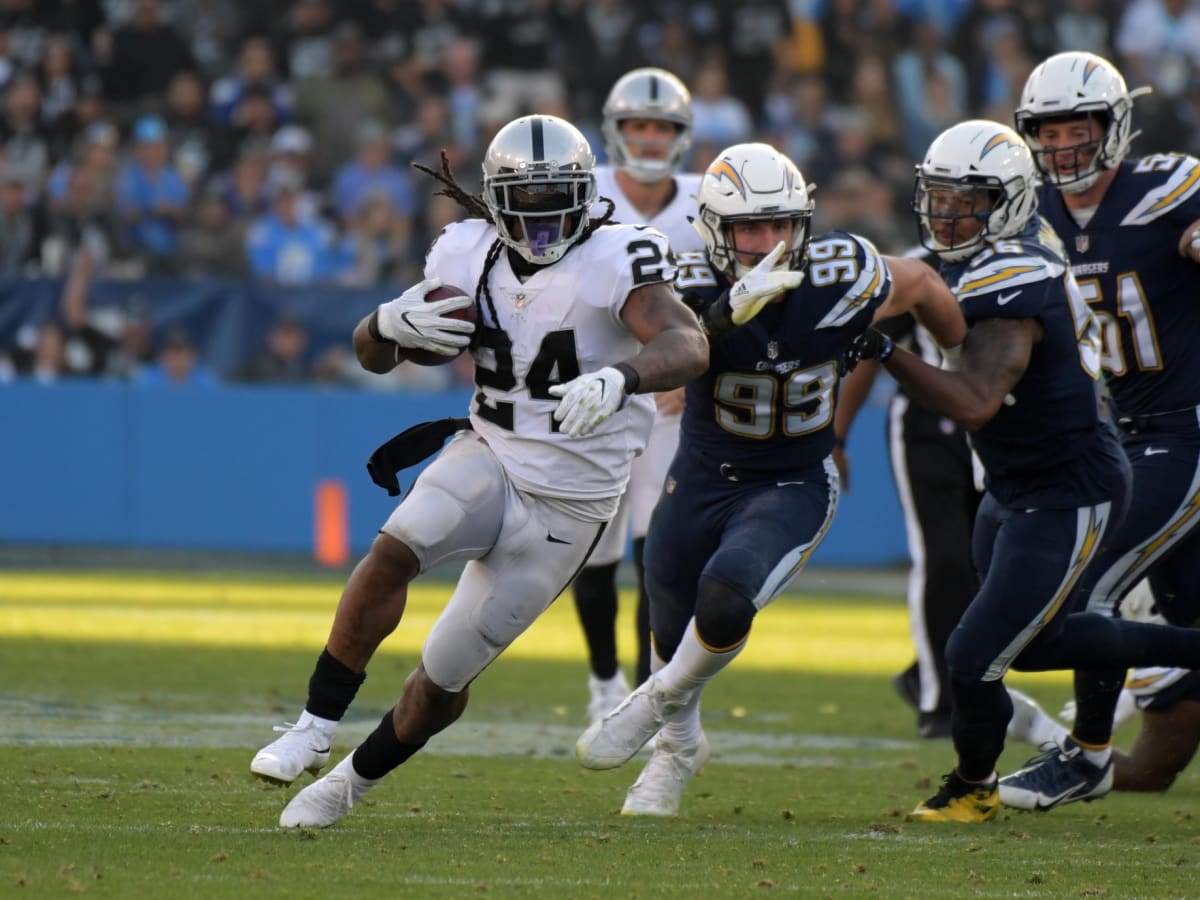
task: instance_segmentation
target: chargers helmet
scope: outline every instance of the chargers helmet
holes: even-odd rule
[[[917,169],[912,207],[918,216],[922,245],[935,252],[944,261],[964,260],[978,252],[984,244],[1017,235],[1025,228],[1037,209],[1037,175],[1030,149],[1015,131],[999,123],[982,120],[972,120],[950,127],[935,139]],[[983,223],[979,232],[963,243],[942,243],[936,235],[934,220],[952,220],[973,219]],[[966,194],[979,189],[987,191],[988,201],[985,208],[960,208],[954,205],[938,207],[932,195],[943,192]]]
[[[799,270],[804,265],[810,233],[809,226],[814,207],[810,194],[815,186],[806,184],[804,177],[793,162],[773,147],[762,143],[746,143],[731,146],[721,152],[704,173],[696,199],[699,207],[698,216],[692,223],[704,241],[710,261],[719,270],[734,280],[740,278],[753,267],[738,260],[730,240],[729,226],[738,221],[770,221],[787,218],[795,221],[791,246],[777,264],[777,268]]]
[[[595,157],[586,139],[570,122],[551,115],[532,115],[519,118],[502,127],[489,144],[483,159],[483,198],[496,226],[500,240],[530,263],[543,265],[557,261],[584,233],[589,221],[589,210],[596,200]]]
[[[692,141],[692,127],[693,117],[690,92],[680,79],[668,71],[660,68],[648,67],[633,70],[622,76],[611,89],[602,109],[602,132],[609,161],[616,167],[625,170],[638,181],[651,183],[662,179],[678,168]],[[677,128],[677,134],[665,159],[648,159],[637,156],[628,145],[620,127],[622,121],[631,118],[655,119],[673,123]]]
[[[1133,132],[1131,118],[1134,97],[1151,92],[1149,87],[1129,91],[1121,74],[1108,60],[1090,52],[1072,51],[1051,56],[1034,69],[1023,86],[1020,103],[1014,115],[1016,129],[1029,144],[1034,153],[1035,164],[1045,179],[1067,193],[1083,192],[1095,184],[1102,170],[1116,168],[1127,155],[1132,141],[1140,132]],[[1087,117],[1096,115],[1103,128],[1103,136],[1099,141],[1080,144],[1072,148],[1076,154],[1094,147],[1095,153],[1087,166],[1077,167],[1073,174],[1061,175],[1047,167],[1039,137],[1039,127],[1045,121]]]

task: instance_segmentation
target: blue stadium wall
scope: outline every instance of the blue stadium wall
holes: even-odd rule
[[[364,461],[374,447],[404,427],[423,420],[461,413],[468,407],[469,391],[439,395],[377,394],[339,389],[230,387],[215,389],[146,388],[118,384],[75,382],[49,386],[19,383],[0,387],[0,541],[11,543],[221,550],[308,552],[313,548],[315,489],[322,480],[339,479],[348,490],[351,551],[362,554],[395,502],[367,478]],[[843,500],[836,522],[813,562],[822,564],[876,566],[905,560],[903,524],[884,453],[882,410],[868,406],[855,431],[853,489]],[[418,470],[408,470],[400,479],[406,488]]]

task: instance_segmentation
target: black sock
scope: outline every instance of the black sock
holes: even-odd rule
[[[643,537],[633,540],[633,559],[636,575],[638,594],[638,601],[636,615],[637,643],[638,651],[636,669],[637,685],[642,683],[650,676],[651,662],[651,649],[648,594],[645,587],[644,564],[644,548],[647,540]]]
[[[592,672],[598,679],[609,679],[616,675],[618,669],[615,627],[617,612],[616,572],[618,563],[609,565],[586,567],[577,575],[574,584],[574,599],[588,649]]]
[[[1077,712],[1072,734],[1084,744],[1099,746],[1109,743],[1112,735],[1113,721],[1118,700],[1125,681],[1126,669],[1111,670],[1080,670],[1075,672],[1074,683]]]
[[[962,779],[973,782],[981,782],[990,777],[1003,750],[1008,722],[1012,714],[1011,700],[1001,681],[972,682],[956,679],[951,675],[954,709],[952,731],[953,742],[959,759],[957,770]]]
[[[355,771],[364,778],[375,780],[381,778],[406,761],[423,747],[424,743],[413,745],[402,744],[396,737],[393,721],[394,707],[384,715],[377,727],[354,752],[352,764]]]
[[[309,682],[306,710],[314,716],[337,721],[341,720],[364,680],[367,674],[354,672],[336,659],[325,648],[319,657]]]

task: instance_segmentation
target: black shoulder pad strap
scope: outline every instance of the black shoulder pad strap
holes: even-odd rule
[[[423,461],[440,450],[447,438],[458,431],[472,428],[469,419],[452,417],[418,424],[409,428],[393,437],[376,449],[368,459],[367,468],[370,477],[375,484],[387,490],[390,497],[401,494],[397,472]]]

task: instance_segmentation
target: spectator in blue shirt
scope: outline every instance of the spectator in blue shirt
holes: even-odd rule
[[[378,122],[369,119],[359,127],[356,140],[357,151],[355,160],[343,166],[336,174],[331,191],[332,204],[343,222],[351,221],[367,197],[383,194],[396,212],[405,217],[411,217],[415,207],[411,183],[406,172],[389,163],[390,149],[386,129]]]
[[[151,271],[170,272],[178,245],[178,227],[189,201],[188,190],[182,177],[169,161],[170,151],[165,123],[159,116],[143,116],[134,125],[135,159],[123,168],[118,178],[117,189],[118,210],[131,248],[145,259]]]
[[[246,250],[252,273],[260,279],[287,285],[305,285],[331,280],[336,274],[337,264],[333,248],[332,231],[321,219],[301,220],[298,214],[298,198],[304,184],[291,169],[280,168],[273,171],[269,186],[272,199],[272,210],[253,222],[246,239]]]
[[[156,362],[144,367],[137,377],[137,383],[144,386],[159,387],[188,386],[208,388],[218,384],[217,376],[211,369],[199,361],[196,349],[186,331],[180,328],[174,328],[167,335],[159,351]]]

